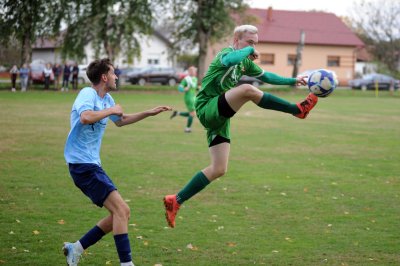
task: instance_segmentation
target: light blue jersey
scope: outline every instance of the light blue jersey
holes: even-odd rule
[[[108,121],[108,117],[105,118],[93,124],[89,124],[85,125],[80,122],[80,115],[85,111],[89,110],[94,111],[98,111],[109,108],[115,105],[113,98],[108,93],[102,98],[97,94],[96,90],[90,87],[84,87],[79,93],[73,105],[70,118],[71,128],[65,145],[64,156],[67,163],[92,163],[101,166],[100,151],[102,139]],[[120,117],[115,115],[111,115],[110,118],[113,122],[120,120]]]

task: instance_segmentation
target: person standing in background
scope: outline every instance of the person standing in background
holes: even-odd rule
[[[63,79],[61,91],[68,91],[68,84],[70,77],[71,71],[70,67],[68,63],[65,63],[63,71]]]
[[[25,92],[26,91],[28,86],[29,72],[30,72],[28,67],[26,63],[24,63],[22,67],[21,67],[19,72],[21,85],[21,92]]]
[[[73,90],[77,90],[78,88],[78,82],[79,68],[77,63],[75,63],[72,69],[72,88]]]
[[[117,86],[117,90],[119,90],[120,86],[120,76],[122,71],[120,70],[118,66],[116,66],[115,71],[114,71],[116,76],[117,76],[116,84]]]
[[[52,70],[50,63],[47,63],[43,71],[44,78],[44,82],[45,86],[44,88],[45,90],[49,90],[49,87],[51,79],[52,73],[53,73]]]
[[[14,92],[16,91],[16,82],[17,76],[19,72],[18,67],[15,65],[13,65],[13,66],[10,71],[10,72],[12,87],[11,91]]]
[[[60,63],[59,65],[58,63],[54,65],[52,71],[53,69],[54,80],[55,86],[55,90],[58,90],[59,88],[61,72],[62,72],[62,67],[61,69]]]

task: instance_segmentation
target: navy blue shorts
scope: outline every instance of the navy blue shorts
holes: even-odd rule
[[[117,189],[110,178],[107,175],[101,167],[95,164],[69,164],[69,170],[72,177],[76,186],[87,196],[91,199],[93,203],[102,208],[104,202],[108,196],[111,192]]]

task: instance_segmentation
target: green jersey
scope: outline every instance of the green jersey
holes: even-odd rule
[[[221,50],[216,56],[211,63],[205,76],[202,81],[202,87],[200,91],[197,96],[196,103],[196,108],[201,108],[209,99],[220,95],[232,88],[236,86],[241,77],[244,75],[255,77],[261,76],[264,74],[264,70],[263,70],[251,60],[247,57],[242,61],[238,64],[231,66],[225,66],[222,62],[222,57],[226,54],[235,51],[233,47],[228,47]]]
[[[182,86],[184,88],[188,87],[190,89],[187,91],[185,91],[184,98],[185,104],[189,112],[190,111],[191,112],[195,110],[194,104],[196,95],[196,90],[198,85],[198,81],[197,77],[193,77],[187,76],[181,81],[180,86]]]
[[[187,95],[189,97],[195,96],[195,93],[198,85],[198,81],[197,77],[193,77],[187,76],[181,81],[180,85],[184,88],[188,87],[190,89],[187,91],[185,91],[185,99]]]

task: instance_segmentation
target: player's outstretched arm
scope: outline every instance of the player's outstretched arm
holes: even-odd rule
[[[247,46],[242,49],[236,50],[223,55],[221,59],[223,65],[228,67],[236,65],[243,61],[246,58],[254,54],[255,50],[253,47],[249,46]],[[255,56],[257,55],[258,58],[258,51]]]
[[[264,82],[271,84],[278,85],[294,85],[297,83],[297,79],[295,78],[290,78],[281,76],[271,72],[264,71],[263,75],[259,76],[261,77],[256,77],[258,78]]]
[[[135,123],[146,118],[150,116],[154,116],[165,111],[171,111],[172,109],[171,107],[167,106],[160,106],[141,112],[133,114],[124,114],[122,115],[120,120],[116,121],[115,124],[120,127],[126,125],[130,124]]]
[[[88,110],[82,112],[80,116],[80,122],[83,124],[91,124],[95,123],[100,120],[111,115],[115,115],[120,116],[123,114],[123,110],[121,106],[117,103],[115,106],[102,110],[98,111]]]

